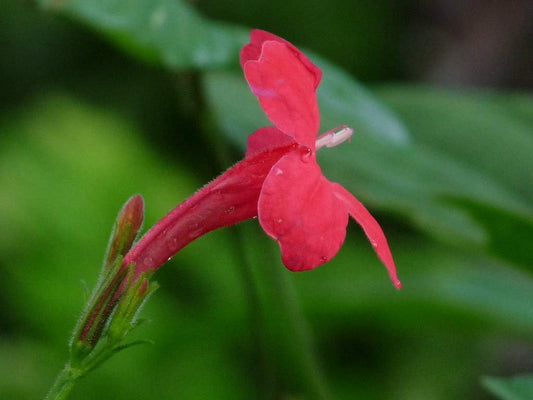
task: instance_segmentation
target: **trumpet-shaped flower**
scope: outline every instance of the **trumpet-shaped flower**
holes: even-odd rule
[[[343,187],[326,179],[316,161],[316,151],[322,147],[332,147],[351,137],[352,130],[344,125],[317,137],[320,123],[316,92],[322,73],[306,56],[290,43],[266,31],[252,30],[250,42],[242,49],[240,60],[247,82],[273,126],[261,128],[249,137],[245,158],[173,210],[147,233],[124,258],[124,265],[134,262],[137,275],[147,270],[158,268],[180,249],[198,237],[219,227],[232,225],[246,219],[257,216],[264,231],[279,243],[283,262],[288,269],[295,271],[309,270],[327,262],[336,255],[345,239],[349,216],[359,223],[380,259],[384,264],[394,285],[400,289],[395,266],[385,235],[377,222],[363,205]]]

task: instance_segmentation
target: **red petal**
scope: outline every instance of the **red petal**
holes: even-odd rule
[[[123,265],[128,265],[132,262],[136,262],[134,278],[138,277],[142,272],[152,269],[157,269],[182,248],[195,239],[215,229],[225,226],[229,226],[257,215],[257,202],[265,178],[275,163],[285,154],[294,147],[286,146],[263,152],[241,161],[175,208],[145,234],[143,238],[139,241],[125,257]]]
[[[241,67],[244,69],[244,64],[250,60],[258,60],[261,54],[263,43],[267,41],[275,41],[287,45],[292,52],[297,56],[300,61],[315,77],[315,90],[318,86],[322,76],[321,70],[317,67],[299,50],[292,44],[284,39],[265,31],[256,29],[251,31],[250,38],[250,43],[244,46],[241,51],[240,56]]]
[[[345,188],[338,184],[334,183],[334,193],[343,203],[348,212],[358,223],[362,227],[365,234],[371,243],[378,256],[387,268],[389,275],[394,285],[397,289],[401,289],[401,283],[397,276],[395,264],[385,236],[380,226],[367,209],[349,192]]]
[[[274,41],[263,42],[261,55],[257,61],[250,60],[245,63],[244,68],[245,76],[252,91],[258,98],[263,109],[271,121],[283,132],[295,138],[297,142],[314,150],[315,138],[319,128],[319,115],[316,94],[315,76],[285,43]]]
[[[287,146],[292,144],[296,145],[294,139],[272,126],[273,127],[266,127],[260,128],[248,137],[248,144],[245,159],[260,152],[268,150],[273,150],[274,148]]]
[[[348,215],[342,202],[333,194],[332,185],[322,174],[314,156],[302,148],[289,153],[273,166],[263,185],[258,205],[259,213],[259,220],[266,233],[278,241],[281,248],[283,262],[288,269],[295,271],[306,270],[314,268],[330,260],[337,253],[345,238]]]

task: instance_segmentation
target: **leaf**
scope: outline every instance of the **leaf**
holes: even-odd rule
[[[398,292],[393,289],[387,277],[386,271],[376,258],[371,247],[366,243],[362,232],[350,232],[340,253],[329,263],[305,274],[298,274],[293,277],[306,310],[322,320],[352,318],[359,313],[370,313],[373,319],[385,319],[387,326],[395,325],[416,330],[437,328],[443,324],[443,314],[447,324],[454,327],[456,334],[469,327],[477,327],[479,332],[486,332],[487,327],[506,333],[520,334],[530,338],[533,331],[533,310],[531,306],[533,289],[533,277],[511,265],[468,251],[453,250],[448,246],[441,246],[419,238],[415,241],[393,239],[390,244],[398,267],[398,273],[403,285],[402,290]]]
[[[363,135],[383,139],[383,142],[400,145],[409,143],[409,133],[407,128],[398,116],[372,93],[359,84],[356,79],[338,67],[318,56],[306,51],[306,54],[323,70],[323,78],[318,90],[318,96],[320,111],[322,131],[326,131],[338,125],[340,121],[355,129],[357,135]]]
[[[55,10],[78,20],[109,37],[118,46],[142,59],[174,69],[193,68],[214,68],[238,64],[238,51],[248,38],[248,34],[244,29],[203,19],[188,2],[176,0],[137,0],[129,1],[95,0],[90,1],[80,0],[36,0],[43,8]]]
[[[216,68],[237,66],[240,48],[249,40],[249,31],[246,29],[208,20],[202,17],[186,2],[178,0],[137,0],[130,2],[103,0],[86,1],[82,0],[59,1],[55,0],[37,0],[43,7],[56,10],[73,17],[104,33],[119,46],[140,58],[174,69],[197,68],[204,70],[211,70]],[[358,130],[400,144],[408,141],[408,134],[406,129],[390,110],[341,69],[318,56],[312,55],[313,60],[324,72],[323,82],[319,91],[319,100],[323,109],[323,118],[328,124],[343,117],[344,123],[358,127]]]
[[[117,209],[132,193],[141,193],[146,197],[148,226],[202,184],[183,167],[172,170],[140,138],[138,130],[108,111],[94,108],[63,95],[49,95],[27,105],[23,110],[2,119],[0,143],[0,199],[0,225],[4,228],[0,233],[0,252],[6,255],[5,280],[12,282],[13,289],[5,293],[18,308],[12,312],[26,320],[27,325],[45,337],[59,338],[63,343],[82,308],[83,287],[79,282],[85,279],[92,288],[97,277],[106,243],[106,236],[115,218]],[[41,309],[43,296],[47,298],[47,307],[37,314],[31,310]]]
[[[382,89],[378,93],[400,114],[411,130],[413,139],[425,153],[437,153],[460,168],[454,170],[446,169],[446,165],[435,165],[439,170],[434,172],[436,177],[448,174],[448,183],[439,189],[442,201],[449,206],[464,211],[484,233],[488,249],[495,254],[515,263],[533,268],[533,257],[529,249],[529,239],[533,230],[533,157],[533,120],[528,112],[533,109],[533,100],[532,96],[489,92],[457,92],[440,89],[402,86]]]
[[[392,108],[398,112],[411,129],[416,142],[449,156],[489,176],[530,203],[533,198],[533,163],[531,155],[533,151],[533,120],[530,113],[533,109],[533,96],[488,92],[461,92],[432,88],[399,86],[381,89],[377,92]]]
[[[141,193],[146,201],[146,226],[150,226],[206,182],[181,162],[183,149],[176,149],[173,160],[166,159],[154,150],[131,121],[110,110],[64,94],[49,94],[28,102],[18,111],[2,115],[0,121],[0,227],[0,252],[3,256],[2,281],[7,290],[2,293],[2,314],[8,330],[20,345],[0,339],[0,350],[9,357],[0,367],[15,369],[31,379],[31,386],[25,379],[0,379],[0,398],[36,398],[45,391],[66,358],[67,340],[84,303],[82,280],[87,280],[92,287],[99,272],[108,234],[119,207],[132,193]],[[154,348],[142,352],[128,351],[113,359],[92,378],[80,381],[77,396],[81,398],[163,398],[169,394],[182,398],[254,398],[255,389],[246,372],[240,373],[241,357],[246,357],[245,350],[232,345],[248,340],[245,325],[247,306],[238,269],[235,265],[230,238],[223,229],[207,235],[184,249],[156,273],[163,287],[148,303],[142,314],[155,322],[143,325],[142,332],[132,332],[132,340],[143,337],[155,339]],[[47,347],[37,352],[26,340],[37,336]],[[128,366],[139,364],[139,355],[147,368],[130,370]],[[150,385],[161,379],[166,385]],[[132,379],[140,384],[131,386]]]
[[[328,85],[320,88],[320,100],[335,96],[338,103],[346,103],[346,107],[327,107],[321,111],[322,120],[333,126],[348,122],[356,131],[352,143],[319,152],[319,161],[326,176],[344,185],[365,202],[403,217],[411,224],[442,240],[466,246],[470,245],[487,246],[495,227],[488,228],[458,200],[494,208],[513,216],[527,226],[533,214],[525,185],[518,180],[518,170],[528,175],[533,169],[530,157],[525,157],[533,148],[527,135],[527,125],[508,116],[505,123],[496,124],[502,117],[492,107],[484,108],[476,96],[466,97],[458,93],[449,95],[463,105],[478,105],[467,111],[471,118],[463,122],[456,112],[428,106],[431,100],[423,90],[415,91],[404,104],[402,94],[409,89],[393,91],[384,96],[393,108],[397,106],[399,113],[413,117],[405,119],[418,131],[411,140],[384,140],[375,132],[380,131],[396,132],[387,121],[386,113],[369,113],[376,125],[370,129],[368,123],[358,117],[357,109],[362,105],[355,100],[356,94],[338,91],[330,94]],[[264,116],[241,78],[227,73],[212,73],[207,75],[205,85],[209,104],[224,133],[243,148],[246,137],[258,127],[267,124]],[[517,185],[513,187],[507,183],[500,172],[487,161],[498,157],[514,165]],[[509,136],[510,141],[503,146],[484,146],[484,153],[476,152],[475,142],[492,141],[500,130]],[[447,133],[446,142],[439,146],[432,146],[432,137],[438,140],[439,127]],[[469,161],[477,157],[486,161],[476,163]],[[475,141],[469,137],[471,132],[478,136]],[[487,133],[485,128],[492,124],[496,125]],[[434,93],[435,102],[439,105],[438,94]],[[513,154],[523,155],[512,161]],[[411,122],[416,116],[421,123]],[[328,76],[329,70],[324,70],[324,77]],[[391,134],[389,138],[403,136]],[[466,150],[460,146],[464,140]]]
[[[533,375],[523,375],[509,378],[490,377],[488,376],[482,378],[482,383],[485,388],[500,399],[503,400],[529,400],[533,398]]]

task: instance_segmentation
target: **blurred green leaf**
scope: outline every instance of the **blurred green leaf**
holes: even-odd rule
[[[293,277],[305,309],[314,314],[312,320],[348,317],[368,313],[374,318],[388,321],[387,325],[399,327],[414,327],[420,333],[437,329],[445,319],[448,326],[453,326],[456,333],[473,328],[478,330],[490,326],[494,329],[531,338],[533,330],[533,310],[530,305],[533,291],[533,279],[530,275],[511,266],[470,251],[461,251],[419,239],[413,242],[391,239],[391,245],[403,286],[401,291],[394,291],[385,271],[361,232],[348,234],[347,242],[334,260],[326,265],[304,275],[297,274]]]
[[[440,194],[443,201],[466,212],[484,232],[489,250],[500,257],[533,269],[533,257],[528,249],[533,227],[533,156],[533,120],[530,112],[533,108],[533,97],[526,95],[486,92],[460,92],[431,88],[401,86],[381,89],[378,93],[400,115],[410,128],[414,141],[428,153],[437,152],[469,173],[476,172],[471,183],[465,181],[455,191],[443,186]],[[462,176],[454,176],[452,171],[446,171],[457,184]]]
[[[179,163],[179,158],[164,160],[144,142],[136,128],[110,111],[101,109],[64,95],[48,95],[30,104],[24,109],[0,119],[0,205],[0,251],[2,258],[3,297],[9,306],[6,312],[20,322],[15,335],[37,338],[54,354],[34,360],[34,369],[50,376],[42,381],[28,380],[40,386],[32,389],[43,394],[66,357],[69,336],[83,305],[83,280],[95,283],[105,251],[106,239],[120,205],[133,193],[141,192],[146,200],[146,223],[148,227],[204,183],[197,176]],[[77,398],[107,397],[112,393],[118,396],[169,398],[182,393],[184,398],[216,398],[218,393],[228,398],[252,398],[251,386],[244,383],[238,365],[223,373],[235,360],[235,355],[226,348],[240,335],[246,307],[239,274],[236,270],[226,235],[222,232],[216,232],[189,246],[158,272],[158,279],[165,284],[142,313],[154,322],[131,334],[157,341],[149,350],[133,349],[117,357],[80,386],[91,389],[75,389]],[[0,393],[24,393],[21,389],[0,380]],[[127,365],[139,365],[139,356],[150,366],[123,374]],[[209,385],[185,385],[178,382],[209,382]],[[132,379],[145,383],[142,389],[130,383]],[[158,384],[162,378],[173,384]]]
[[[524,375],[522,376],[517,376],[509,378],[489,377],[483,377],[482,382],[484,387],[501,400],[529,400],[533,398],[533,375]]]
[[[74,321],[58,316],[54,310],[63,307],[66,315],[79,315],[83,300],[82,279],[96,280],[105,251],[105,237],[121,204],[134,193],[144,193],[147,204],[147,224],[152,223],[179,200],[195,190],[199,183],[183,169],[178,174],[154,173],[167,170],[163,161],[149,151],[134,128],[108,111],[98,110],[65,96],[51,95],[37,101],[18,113],[14,113],[0,123],[0,184],[3,189],[0,193],[0,224],[5,228],[0,231],[0,251],[8,256],[5,261],[7,273],[15,278],[17,289],[10,293],[21,308],[18,313],[33,322],[35,331],[44,331],[53,336],[59,329],[67,335]],[[31,310],[41,306],[43,293],[49,294],[46,309],[39,313]],[[65,303],[65,298],[78,300]]]
[[[378,90],[378,95],[397,112],[408,125],[416,142],[450,157],[473,169],[477,170],[514,193],[515,197],[528,204],[530,211],[533,198],[533,157],[533,120],[530,115],[533,110],[533,96],[525,95],[477,91],[464,92],[425,87],[397,86]]]
[[[147,59],[171,69],[198,68],[204,70],[209,70],[219,67],[232,67],[238,65],[239,50],[248,40],[248,32],[245,28],[234,27],[202,18],[188,3],[178,0],[135,0],[134,4],[107,0],[58,2],[54,0],[38,0],[42,6],[55,9],[72,16],[105,33],[120,46],[132,52],[139,58]],[[347,124],[357,126],[360,131],[400,144],[408,141],[408,134],[405,128],[386,106],[376,99],[349,75],[329,62],[314,55],[313,59],[325,72],[321,87],[322,119],[329,124],[341,119]]]
[[[411,223],[432,235],[453,243],[487,245],[497,225],[487,228],[486,221],[478,221],[475,214],[458,203],[462,201],[494,208],[511,215],[523,225],[530,226],[533,213],[527,192],[531,187],[523,177],[533,171],[532,159],[526,154],[533,154],[533,145],[528,124],[509,116],[502,122],[502,117],[491,107],[484,108],[475,95],[470,101],[475,106],[465,113],[470,118],[462,123],[461,115],[439,107],[439,96],[426,96],[423,90],[415,91],[404,103],[403,92],[412,93],[406,89],[381,93],[393,108],[397,107],[400,114],[413,117],[405,119],[418,132],[411,141],[396,142],[383,140],[374,133],[379,130],[394,132],[380,112],[364,112],[375,120],[372,130],[354,109],[365,106],[357,102],[355,95],[325,86],[319,89],[319,105],[327,104],[333,97],[337,103],[345,103],[343,107],[326,106],[321,118],[331,126],[348,123],[356,130],[352,143],[319,152],[319,160],[327,176],[341,183],[370,204],[407,218]],[[257,103],[246,87],[243,79],[227,73],[213,73],[207,75],[205,83],[209,103],[224,133],[243,148],[248,135],[260,126],[268,124]],[[499,159],[505,165],[509,163],[510,177],[517,183],[511,186],[505,178],[506,170],[489,164],[489,160]],[[475,143],[493,142],[496,135],[504,135],[510,139],[503,145],[480,145],[476,148]],[[458,94],[448,94],[464,106],[472,96],[466,98]],[[443,142],[434,146],[428,145],[439,138],[439,131]],[[335,77],[336,72],[325,68],[323,73],[326,78],[331,71]],[[437,105],[430,107],[432,97]]]
[[[318,90],[318,99],[320,108],[321,130],[326,131],[340,124],[339,121],[355,129],[357,134],[376,138],[392,145],[403,145],[409,143],[409,131],[393,111],[361,85],[351,76],[338,67],[318,56],[306,51],[311,60],[319,66],[324,74]]]
[[[90,1],[80,0],[57,1],[53,0],[36,0],[42,7],[59,11],[80,21],[101,32],[122,48],[142,59],[172,68],[213,68],[238,64],[237,55],[240,47],[247,41],[247,33],[244,29],[206,20],[200,17],[188,2],[176,0],[139,0],[129,1],[95,0]]]

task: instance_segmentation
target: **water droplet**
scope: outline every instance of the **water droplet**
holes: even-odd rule
[[[195,239],[200,236],[203,232],[203,228],[198,225],[200,224],[194,224],[193,226],[192,224],[190,231],[189,229],[188,237],[191,239]]]
[[[281,224],[283,221],[283,219],[281,218],[279,218],[275,221],[279,224]]]
[[[278,176],[276,175],[281,175],[283,174],[283,170],[279,168],[276,168],[275,175]]]
[[[321,260],[325,262],[326,260],[327,262],[328,258],[327,256],[323,256],[322,255]]]
[[[252,179],[251,176],[248,176],[244,177],[239,180],[239,184],[242,186],[247,186],[251,184],[252,183]]]
[[[171,237],[169,242],[167,242],[167,246],[169,250],[173,252],[178,250],[178,238],[176,237]]]
[[[260,180],[264,180],[266,176],[266,174],[264,173],[252,173],[252,180],[255,181]]]
[[[152,267],[153,263],[153,258],[151,257],[145,257],[143,260],[144,265],[147,267]]]
[[[312,152],[311,149],[307,148],[303,153],[302,151],[301,160],[306,163],[310,161]]]
[[[227,210],[226,208],[224,212],[227,214],[233,213],[234,212],[236,207],[235,206],[231,206],[227,208]]]
[[[191,239],[195,239],[199,237],[202,233],[201,229],[196,231],[190,232],[189,234],[189,238]]]

